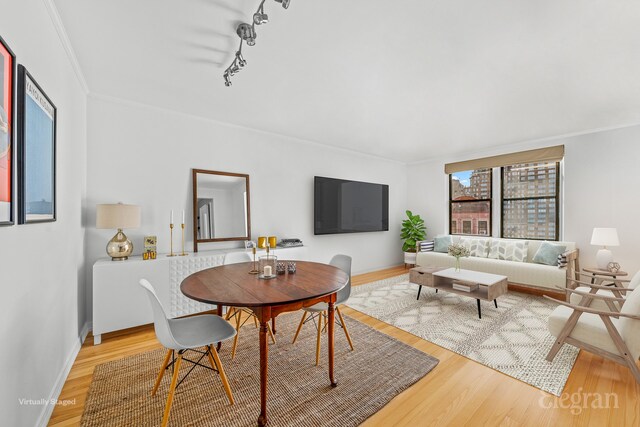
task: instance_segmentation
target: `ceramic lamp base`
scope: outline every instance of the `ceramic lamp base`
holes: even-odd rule
[[[607,249],[601,249],[596,253],[596,258],[597,268],[601,270],[607,270],[608,266],[610,262],[613,262],[613,256],[611,251]]]

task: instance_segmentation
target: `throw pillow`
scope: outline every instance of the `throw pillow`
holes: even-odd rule
[[[548,242],[543,242],[534,256],[532,260],[533,263],[556,266],[558,265],[558,256],[562,255],[566,250],[566,245],[561,245],[555,244]]]
[[[465,248],[469,250],[470,256],[486,258],[488,254],[489,244],[489,239],[481,239],[467,238],[463,237],[460,242]]]
[[[514,240],[492,239],[488,258],[521,262],[525,262],[527,259],[528,245],[527,241]]]
[[[434,251],[437,252],[447,253],[448,252],[448,248],[452,243],[452,237],[450,236],[442,236],[440,237],[435,237],[434,240]]]

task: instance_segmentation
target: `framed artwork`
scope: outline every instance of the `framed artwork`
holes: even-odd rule
[[[18,114],[17,131],[19,172],[18,177],[18,222],[21,224],[56,221],[56,107],[24,67],[19,64],[18,69],[18,96],[17,100]]]
[[[0,225],[13,225],[13,154],[14,150],[13,137],[14,93],[15,56],[0,36]]]

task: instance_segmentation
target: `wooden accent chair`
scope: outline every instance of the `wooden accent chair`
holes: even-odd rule
[[[349,280],[346,286],[338,292],[335,305],[335,310],[338,315],[336,318],[337,323],[343,330],[352,352],[354,347],[345,322],[340,310],[340,305],[346,303],[351,293],[351,268],[352,258],[346,255],[336,255],[330,260],[330,265],[337,267],[344,271],[349,276]],[[316,348],[316,366],[319,365],[320,353],[320,340],[322,331],[326,329],[328,318],[328,303],[319,303],[309,307],[303,308],[303,315],[292,342],[294,345],[304,324],[312,320],[316,326],[317,333]]]
[[[235,322],[235,327],[237,332],[234,338],[231,356],[233,360],[235,357],[237,346],[241,328],[250,320],[252,319],[256,328],[258,328],[258,321],[253,311],[244,307],[230,307],[224,320],[230,321],[233,318]],[[226,265],[252,261],[248,253],[244,252],[232,252],[226,254],[224,260],[224,265]],[[267,324],[268,332],[273,343],[276,343],[275,337],[269,324]]]
[[[563,345],[567,343],[609,359],[628,367],[636,380],[640,385],[640,370],[636,363],[640,356],[640,287],[636,285],[636,289],[605,287],[587,282],[580,282],[584,289],[566,290],[575,298],[581,298],[577,304],[557,300],[544,296],[559,304],[549,318],[549,330],[557,339],[545,359],[552,361]],[[590,288],[590,292],[584,292],[586,288]],[[614,292],[621,297],[615,296]]]
[[[640,284],[640,271],[629,280],[620,279],[583,273],[579,275],[587,278],[580,280],[571,280],[576,286],[572,286],[573,290],[578,292],[570,292],[569,302],[575,305],[579,305],[586,296],[582,294],[595,294],[624,299],[625,294],[637,288]],[[620,311],[621,305],[619,301],[615,301],[599,299],[587,299],[580,305],[586,305],[594,309],[609,311]],[[604,286],[604,284],[613,282],[617,285],[623,285],[628,290],[620,289],[620,286]]]
[[[181,364],[183,360],[193,364],[193,368],[197,365],[218,372],[222,382],[230,404],[234,404],[233,395],[217,351],[213,344],[232,338],[237,333],[232,325],[217,315],[199,315],[185,318],[169,319],[151,284],[143,278],[138,284],[147,292],[152,307],[154,318],[154,327],[156,335],[161,344],[168,350],[152,390],[152,397],[156,394],[165,371],[172,366],[173,372],[161,426],[165,427],[168,423],[175,390],[189,374],[191,370],[178,382],[178,377]],[[184,355],[188,350],[200,355],[198,360],[187,359]],[[210,367],[200,363],[205,356],[209,358]],[[198,350],[205,347],[204,351]]]

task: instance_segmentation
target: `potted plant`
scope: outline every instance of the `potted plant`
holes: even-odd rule
[[[402,223],[401,234],[400,238],[404,240],[402,249],[404,253],[404,263],[414,265],[416,264],[416,246],[417,242],[426,238],[426,228],[424,224],[424,220],[418,215],[414,215],[410,210],[406,211],[407,218]]]

